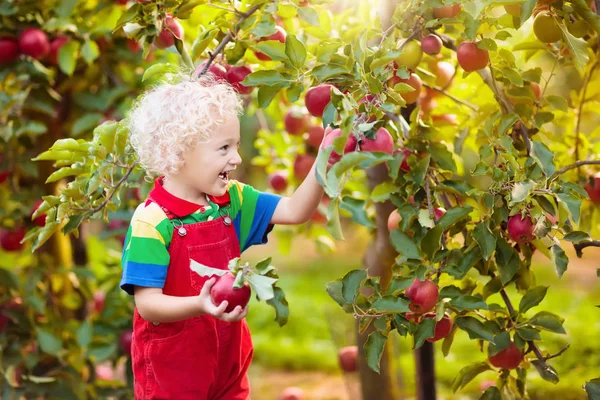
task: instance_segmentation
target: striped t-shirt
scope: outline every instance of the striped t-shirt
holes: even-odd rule
[[[120,287],[132,296],[134,286],[163,288],[170,259],[168,250],[173,236],[174,226],[160,206],[154,202],[146,201],[138,206],[134,213],[126,236],[122,258],[123,272]],[[223,207],[229,207],[228,214],[232,219],[240,245],[240,252],[255,244],[263,244],[267,242],[267,234],[272,228],[270,220],[281,197],[273,194],[261,192],[248,185],[233,180],[228,183],[227,193],[231,202]],[[218,199],[210,199],[208,208],[179,198],[164,190],[159,177],[150,196],[177,216],[177,225],[181,221],[184,225],[212,220],[220,216]]]

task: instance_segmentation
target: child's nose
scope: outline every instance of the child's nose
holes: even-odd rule
[[[239,155],[239,151],[235,151],[235,152],[231,161],[229,162],[234,165],[238,165],[241,164],[242,160],[241,156]]]

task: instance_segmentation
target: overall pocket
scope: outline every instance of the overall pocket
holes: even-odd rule
[[[212,268],[226,270],[229,262],[233,258],[230,246],[230,240],[227,238],[218,242],[207,244],[191,246],[188,246],[188,250],[189,258],[199,263]],[[201,276],[190,269],[190,274],[191,286],[199,293],[203,285],[209,278]]]

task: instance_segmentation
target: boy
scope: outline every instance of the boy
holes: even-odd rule
[[[244,319],[249,309],[238,307],[226,314],[227,301],[214,306],[208,294],[215,278],[206,280],[190,270],[190,259],[214,268],[226,269],[229,260],[236,257],[251,245],[265,243],[274,224],[299,224],[308,220],[315,211],[324,192],[317,182],[314,169],[290,198],[260,192],[249,186],[229,179],[229,175],[242,161],[238,153],[240,130],[238,117],[242,110],[240,101],[233,89],[225,83],[215,83],[210,76],[204,76],[195,81],[184,80],[175,84],[163,84],[148,92],[134,106],[129,117],[130,141],[147,171],[159,176],[147,200],[135,210],[128,233],[122,260],[123,272],[121,287],[135,298],[134,327],[132,353],[135,399],[218,400],[249,399],[248,369],[253,351],[249,330]]]

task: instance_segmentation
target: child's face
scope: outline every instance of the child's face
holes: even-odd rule
[[[242,161],[238,151],[240,140],[240,125],[237,117],[232,117],[217,125],[212,130],[212,137],[208,142],[198,143],[194,149],[184,154],[185,163],[180,171],[180,175],[188,185],[205,194],[216,196],[221,196],[225,194],[230,172],[234,170]]]

